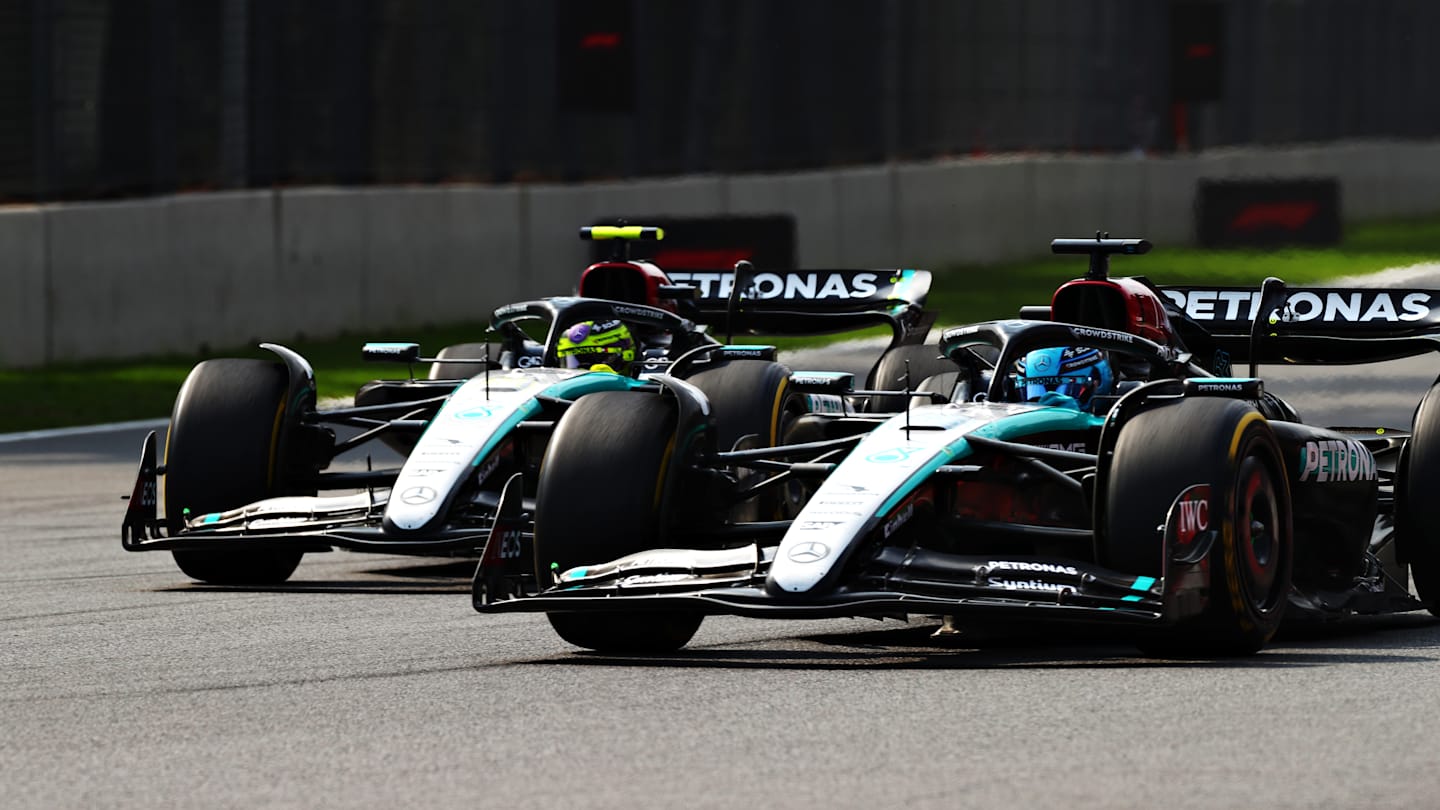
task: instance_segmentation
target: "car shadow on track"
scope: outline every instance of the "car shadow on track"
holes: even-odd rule
[[[1365,617],[1327,625],[1288,629],[1260,654],[1245,657],[1180,659],[1144,657],[1123,635],[1086,628],[994,627],[937,638],[932,635],[937,625],[847,633],[816,635],[764,642],[766,646],[698,646],[669,655],[624,657],[577,650],[570,656],[526,662],[552,666],[617,666],[671,668],[797,669],[1093,669],[1131,668],[1236,669],[1308,667],[1365,663],[1433,663],[1440,659],[1440,621],[1424,615]]]
[[[473,573],[478,561],[471,559],[433,560],[396,566],[368,567],[357,570],[347,570],[342,579],[293,578],[285,583],[271,586],[236,586],[214,585],[193,582],[159,589],[168,592],[214,591],[260,593],[417,594],[452,593],[469,595]],[[298,573],[305,573],[304,563]]]

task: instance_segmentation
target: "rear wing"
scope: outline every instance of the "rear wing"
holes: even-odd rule
[[[1212,339],[1215,349],[1228,353],[1233,361],[1300,364],[1359,363],[1402,358],[1440,350],[1440,290],[1409,288],[1290,287],[1285,291],[1282,306],[1262,316],[1260,287],[1223,286],[1162,286],[1157,287],[1165,297],[1173,321],[1192,350],[1200,350],[1196,340]],[[1257,317],[1261,318],[1261,338],[1252,352],[1251,332]]]
[[[742,268],[732,271],[666,270],[671,282],[696,288],[696,321],[729,331],[769,335],[801,335],[846,331],[877,324],[891,324],[899,342],[922,342],[935,316],[923,309],[931,284],[931,273],[916,269],[825,269],[757,270]],[[740,277],[738,296],[734,286]]]

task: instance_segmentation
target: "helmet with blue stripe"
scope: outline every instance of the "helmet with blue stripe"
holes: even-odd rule
[[[1111,394],[1115,389],[1115,376],[1105,352],[1099,349],[1087,347],[1053,347],[1030,351],[1022,362],[1017,383],[1026,401],[1058,404],[1055,394],[1072,399],[1081,409],[1089,408],[1093,396]]]

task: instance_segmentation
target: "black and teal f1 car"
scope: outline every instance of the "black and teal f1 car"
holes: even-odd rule
[[[890,325],[896,351],[911,351],[925,336],[930,320],[922,307],[929,274],[919,270],[736,271],[723,297],[674,283],[654,264],[620,257],[585,268],[578,295],[523,302],[496,309],[489,328],[494,341],[450,347],[428,359],[414,343],[369,343],[366,358],[430,366],[430,375],[369,382],[345,407],[318,407],[314,371],[306,359],[284,346],[264,344],[279,362],[237,358],[204,361],[193,370],[177,396],[162,457],[156,435],[148,436],[121,535],[125,550],[170,550],[182,572],[212,584],[271,584],[288,580],[305,554],[339,549],[409,555],[477,557],[485,550],[525,587],[535,587],[528,562],[519,573],[514,561],[533,559],[534,526],[546,512],[590,525],[629,519],[650,508],[663,491],[686,503],[684,525],[722,545],[738,533],[763,532],[798,510],[804,490],[724,462],[724,452],[773,446],[794,438],[799,419],[811,411],[853,411],[855,403],[832,391],[801,391],[797,384],[815,378],[777,363],[774,347],[718,340],[710,330],[742,335],[783,322],[791,330],[835,331],[883,323]],[[633,489],[635,442],[646,452],[660,435],[669,455],[642,492]],[[585,228],[585,238],[661,238],[658,228]],[[850,391],[843,375],[819,375],[831,389]],[[571,453],[586,460],[582,468],[562,460]]]
[[[1434,609],[1440,596],[1440,535],[1424,504],[1440,487],[1440,384],[1421,403],[1412,429],[1313,427],[1265,387],[1254,365],[1260,361],[1357,362],[1437,351],[1436,323],[1401,309],[1357,328],[1296,317],[1296,304],[1316,295],[1273,280],[1236,298],[1240,319],[1206,324],[1178,306],[1175,296],[1141,278],[1110,278],[1108,256],[1148,252],[1144,240],[1055,240],[1055,252],[1091,254],[1091,272],[1060,287],[1048,307],[1026,308],[1023,318],[946,329],[938,349],[950,369],[904,387],[910,408],[887,414],[807,415],[797,420],[807,442],[719,453],[720,461],[806,490],[804,506],[792,517],[749,539],[700,537],[676,523],[688,500],[663,473],[676,455],[664,432],[627,446],[626,471],[606,492],[642,492],[605,516],[602,496],[579,496],[582,518],[541,511],[535,524],[533,578],[540,590],[498,587],[502,573],[482,560],[472,599],[481,612],[544,611],[561,637],[580,647],[616,652],[655,652],[683,647],[709,613],[776,618],[935,616],[964,623],[997,619],[1087,623],[1117,628],[1149,653],[1180,656],[1249,654],[1265,646],[1284,619]],[[563,461],[576,471],[605,464],[606,457],[577,446]]]

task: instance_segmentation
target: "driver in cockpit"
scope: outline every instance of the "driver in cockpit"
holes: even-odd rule
[[[1092,347],[1051,347],[1030,351],[1021,362],[1016,379],[1017,393],[1024,401],[1050,406],[1068,407],[1084,411],[1090,411],[1095,396],[1113,394],[1116,388],[1117,377],[1106,352]]]

